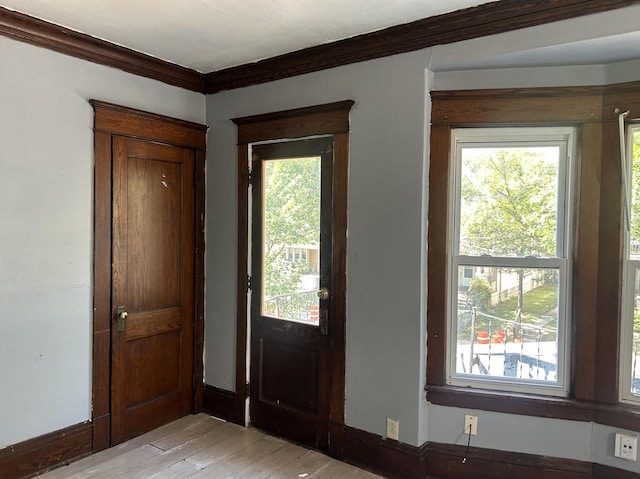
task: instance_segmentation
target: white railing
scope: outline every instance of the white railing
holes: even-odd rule
[[[522,323],[520,310],[516,313],[516,320],[509,320],[478,311],[476,307],[470,309],[459,311],[459,315],[466,314],[470,315],[469,344],[458,342],[462,373],[474,374],[474,366],[478,374],[487,375],[549,380],[551,374],[555,375],[557,368],[557,352],[556,331],[545,327]],[[547,318],[549,323],[553,318]]]

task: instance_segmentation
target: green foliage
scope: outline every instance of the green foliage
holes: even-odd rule
[[[486,279],[477,277],[470,280],[467,294],[471,303],[482,311],[483,311],[490,307],[492,290],[491,286]]]
[[[286,246],[298,244],[319,245],[318,235],[320,220],[320,158],[302,158],[300,159],[272,160],[265,162],[263,171],[264,193],[264,272],[265,292],[266,298],[282,294],[294,292],[298,289],[298,284],[306,266],[303,262],[286,260]]]
[[[632,145],[632,167],[633,169],[631,181],[631,210],[632,216],[631,220],[630,235],[633,240],[640,240],[640,131],[636,131],[633,136]]]
[[[463,161],[461,219],[461,253],[474,255],[487,254],[498,256],[527,256],[550,257],[555,256],[555,236],[557,193],[557,165],[546,160],[543,156],[528,149],[511,148],[507,149],[489,149],[482,155]]]
[[[556,285],[544,285],[533,289],[524,294],[523,301],[524,306],[522,316],[522,323],[532,325],[536,324],[542,316],[550,316],[554,317],[558,299]],[[485,314],[513,321],[516,319],[518,297],[512,297],[494,306],[487,307]],[[489,331],[505,328],[504,324],[497,320],[492,321],[486,316],[479,314],[476,321],[476,331],[484,330]],[[458,333],[458,338],[470,340],[470,324],[471,316],[469,310],[460,314],[458,323],[461,329]],[[543,332],[541,339],[545,341],[551,341],[556,340],[555,323],[551,322],[546,328],[552,331]],[[640,316],[636,319],[640,321]]]
[[[460,254],[527,257],[553,257],[556,253],[556,237],[558,178],[558,159],[546,154],[549,148],[486,148],[463,150],[461,182],[461,211]],[[518,269],[519,286],[518,305],[523,306],[523,285],[525,270]]]

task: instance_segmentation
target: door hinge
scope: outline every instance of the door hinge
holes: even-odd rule
[[[247,275],[247,289],[252,290],[252,279],[251,275]]]
[[[254,178],[253,172],[250,170],[249,169],[248,176],[248,185],[253,186]]]
[[[248,382],[246,383],[246,387],[245,398],[251,397],[250,396],[250,383]]]

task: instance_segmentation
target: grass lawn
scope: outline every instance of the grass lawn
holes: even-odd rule
[[[523,301],[523,309],[522,320],[525,324],[534,322],[544,315],[557,317],[557,313],[555,310],[557,307],[557,285],[542,285],[524,294]],[[518,299],[516,295],[488,310],[487,313],[506,319],[515,320],[517,308]]]
[[[524,294],[523,303],[522,324],[538,324],[542,316],[550,316],[557,319],[557,285],[542,285]],[[516,317],[518,298],[515,296],[490,309],[486,310],[485,313],[492,316],[514,321]],[[497,320],[491,320],[479,313],[477,320],[476,327],[476,331],[484,330],[491,331],[511,328]],[[464,332],[459,331],[459,337],[467,339],[470,333],[470,313],[468,312],[459,317],[465,325]],[[547,331],[542,334],[542,340],[549,341],[556,339],[555,326],[555,321],[551,321],[546,327]]]

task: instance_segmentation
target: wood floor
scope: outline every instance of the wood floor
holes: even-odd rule
[[[132,479],[202,479],[207,478],[232,479],[305,479],[328,478],[375,479],[379,476],[333,459],[316,451],[310,450],[267,435],[259,431],[224,422],[203,414],[188,416],[117,446],[41,475],[38,479],[111,479],[115,478]]]

